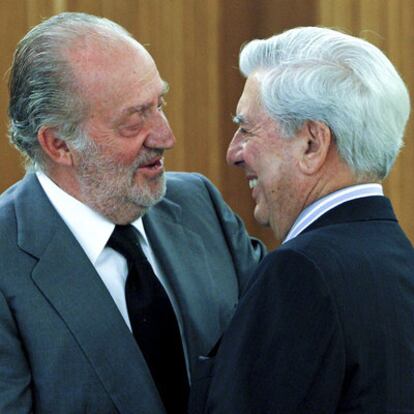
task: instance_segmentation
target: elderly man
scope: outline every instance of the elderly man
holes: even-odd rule
[[[265,40],[254,40],[244,47],[240,56],[240,67],[247,80],[234,117],[238,128],[228,150],[228,162],[244,169],[256,204],[254,212],[255,218],[264,225],[270,225],[282,245],[263,260],[250,280],[233,319],[221,342],[215,359],[200,358],[200,371],[194,383],[193,412],[229,414],[323,414],[346,413],[361,414],[414,413],[414,249],[398,224],[389,200],[383,196],[381,182],[388,174],[402,145],[402,139],[409,112],[409,99],[406,87],[393,66],[380,50],[367,42],[329,29],[308,27],[293,29]],[[206,404],[201,392],[213,374]]]
[[[10,77],[10,139],[26,157],[32,172],[0,197],[0,413],[103,413],[177,414],[186,412],[188,389],[197,356],[208,351],[221,335],[234,310],[239,293],[263,253],[262,246],[249,238],[241,222],[227,207],[214,187],[203,177],[193,174],[169,174],[165,180],[163,169],[163,152],[173,147],[175,140],[163,111],[164,97],[168,87],[161,78],[149,53],[122,28],[111,21],[84,14],[66,13],[51,18],[31,30],[20,43],[16,51]]]

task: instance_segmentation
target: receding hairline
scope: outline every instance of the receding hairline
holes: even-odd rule
[[[132,48],[144,59],[148,59],[155,64],[154,60],[151,55],[143,45],[133,38],[114,31],[109,28],[106,32],[109,37],[101,35],[101,31],[96,32],[96,36],[90,37],[84,34],[75,39],[68,47],[61,51],[63,59],[65,60],[72,75],[74,82],[73,87],[79,88],[78,92],[81,96],[89,84],[84,81],[82,74],[88,73],[93,76],[99,76],[100,71],[107,68],[109,64],[119,64],[114,56],[123,54],[128,48]],[[93,66],[94,70],[90,71]]]
[[[90,25],[91,26],[80,27],[80,32],[72,38],[70,40],[70,44],[64,45],[64,50],[60,50],[64,56],[72,56],[83,53],[87,54],[99,51],[105,52],[105,51],[121,49],[122,44],[136,47],[142,54],[151,56],[147,49],[137,40],[128,33],[120,32],[110,27],[105,27]]]

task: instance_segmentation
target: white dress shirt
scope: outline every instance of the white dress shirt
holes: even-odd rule
[[[311,204],[302,211],[291,228],[283,243],[285,243],[298,235],[325,213],[339,205],[348,201],[369,196],[384,196],[382,185],[374,183],[370,183],[368,184],[363,184],[351,186],[341,189],[325,196]]]
[[[64,191],[42,172],[36,172],[39,181],[48,198],[62,219],[68,227],[86,254],[111,295],[128,327],[132,331],[127,309],[125,294],[125,284],[128,272],[126,259],[119,253],[106,245],[114,229],[115,225],[106,218],[87,206]],[[140,244],[157,277],[165,289],[171,302],[176,315],[181,335],[183,339],[183,325],[181,315],[171,288],[156,259],[147,238],[143,224],[142,217],[131,223],[138,230]],[[186,348],[185,341],[182,341],[188,370],[188,354]]]

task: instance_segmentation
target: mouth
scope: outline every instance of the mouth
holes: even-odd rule
[[[149,177],[153,177],[157,176],[163,172],[164,168],[164,161],[163,157],[158,157],[154,158],[151,158],[153,159],[147,161],[143,164],[138,167],[138,171],[145,174],[145,175]]]
[[[258,183],[258,179],[257,175],[252,172],[247,172],[246,175],[246,177],[248,181],[249,188],[252,190],[256,187]]]
[[[249,178],[248,181],[249,187],[250,189],[254,189],[257,185],[258,183],[258,179],[256,178]]]
[[[139,169],[147,169],[152,170],[156,169],[163,168],[164,162],[164,161],[162,157],[158,157],[156,158],[151,160],[140,166]]]

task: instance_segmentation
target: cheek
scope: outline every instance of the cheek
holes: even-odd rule
[[[270,206],[275,204],[279,198],[281,186],[279,185],[281,184],[279,178],[273,174],[268,171],[265,175],[260,177],[260,186],[262,195],[266,205]]]
[[[130,137],[124,137],[119,134],[119,131],[114,131],[101,128],[89,128],[87,132],[91,140],[93,140],[98,149],[99,154],[109,162],[127,165],[135,160],[142,148],[145,137],[144,133],[140,133]]]
[[[258,177],[260,182],[267,185],[273,181],[278,179],[279,173],[279,169],[280,161],[279,157],[275,154],[271,152],[266,152],[265,150],[258,148],[251,148],[248,153],[246,153],[245,161],[253,170]]]
[[[260,146],[253,142],[249,142],[245,144],[243,151],[243,159],[247,166],[251,168],[258,174],[262,170],[262,166],[266,164],[265,163],[266,155],[263,150]]]
[[[268,206],[274,213],[278,214],[287,215],[291,212],[297,198],[298,192],[300,187],[295,175],[293,167],[287,163],[279,163],[279,164],[267,169],[267,173],[263,179],[264,196]]]
[[[129,138],[128,139],[122,138],[116,144],[106,148],[105,153],[105,157],[109,160],[115,163],[120,164],[127,166],[135,162],[141,151],[143,146],[142,141],[137,139]]]

